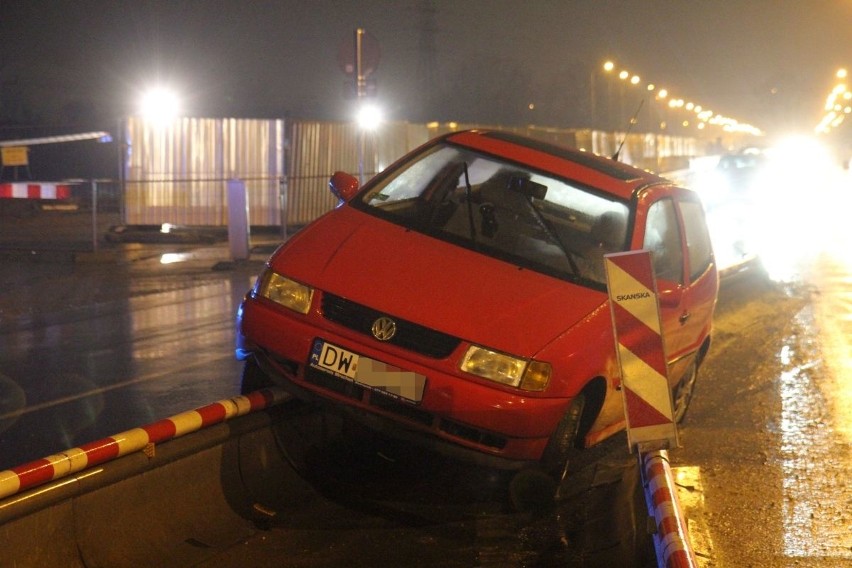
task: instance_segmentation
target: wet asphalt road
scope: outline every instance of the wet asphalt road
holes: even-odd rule
[[[671,452],[690,523],[691,534],[701,566],[849,566],[852,562],[852,356],[849,342],[852,335],[852,231],[838,218],[818,251],[788,259],[797,261],[782,279],[757,269],[726,280],[721,290],[713,346],[699,378],[696,397],[681,430],[682,448]],[[229,254],[224,246],[156,245],[117,245],[106,262],[2,257],[0,275],[0,470],[230,396],[238,390],[240,365],[233,359],[233,313],[269,250],[261,249],[247,263],[221,265]],[[485,472],[472,472],[453,464],[419,461],[398,448],[376,447],[368,436],[359,438],[365,452],[341,451],[340,439],[323,433],[323,450],[309,456],[294,449],[302,461],[343,473],[311,479],[318,492],[315,500],[216,561],[236,563],[254,557],[259,565],[285,554],[297,566],[327,565],[360,558],[363,565],[407,559],[409,565],[597,565],[595,555],[619,545],[612,528],[629,523],[613,505],[624,504],[631,463],[621,436],[594,450],[578,468],[557,509],[541,516],[506,512],[505,486]],[[351,501],[353,483],[360,485],[368,497]],[[833,211],[850,211],[849,195]]]
[[[79,255],[76,264],[64,256],[43,255],[40,261],[20,260],[9,254],[2,261],[0,304],[0,469],[8,467],[151,422],[233,395],[239,388],[240,365],[233,358],[233,314],[267,253],[258,254],[258,260],[222,270],[213,270],[214,265],[229,258],[227,247],[202,248],[183,245],[121,245],[104,256]],[[182,260],[162,265],[164,253],[167,260]]]

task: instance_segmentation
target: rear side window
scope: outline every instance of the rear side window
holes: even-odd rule
[[[705,272],[712,262],[712,247],[701,203],[690,201],[684,201],[679,204],[684,221],[691,281],[695,279]]]
[[[654,270],[657,278],[671,281],[682,284],[683,266],[683,257],[682,244],[674,202],[670,199],[662,199],[651,206],[648,211],[643,248],[651,251]]]

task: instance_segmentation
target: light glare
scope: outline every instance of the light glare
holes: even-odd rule
[[[180,109],[180,102],[178,97],[175,92],[165,87],[155,87],[143,93],[140,102],[140,115],[159,124],[165,124],[177,117]]]
[[[364,105],[359,111],[357,120],[360,127],[365,130],[375,130],[382,123],[382,116],[380,111],[376,106],[370,105]]]

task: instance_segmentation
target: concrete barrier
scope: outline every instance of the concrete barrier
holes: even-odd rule
[[[36,467],[23,468],[22,489],[0,500],[0,562],[3,566],[124,567],[154,566],[161,567],[194,565],[234,545],[264,527],[280,508],[298,504],[313,491],[292,469],[277,446],[273,425],[286,419],[288,399],[273,388],[223,403],[248,410],[161,440],[152,448],[149,441],[141,448],[101,461],[92,453],[95,462],[73,472],[69,471],[82,461],[81,451],[67,451],[72,466],[56,477],[37,484],[32,479],[45,479],[56,459],[39,460]],[[144,427],[156,432],[166,427],[162,420],[156,428]],[[101,446],[111,447],[114,436]],[[215,414],[208,405],[202,413]],[[188,419],[180,415],[179,425]]]
[[[686,520],[680,506],[666,449],[640,454],[641,468],[648,512],[655,522],[656,530],[653,536],[658,564],[659,568],[697,568],[697,561],[689,540]]]

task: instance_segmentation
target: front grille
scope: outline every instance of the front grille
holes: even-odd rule
[[[396,322],[397,330],[393,338],[386,342],[423,355],[434,358],[446,358],[458,347],[460,340],[454,337],[408,321],[402,320],[332,294],[323,293],[322,308],[325,318],[358,332],[372,337],[372,326],[374,321],[382,316],[389,316]]]

